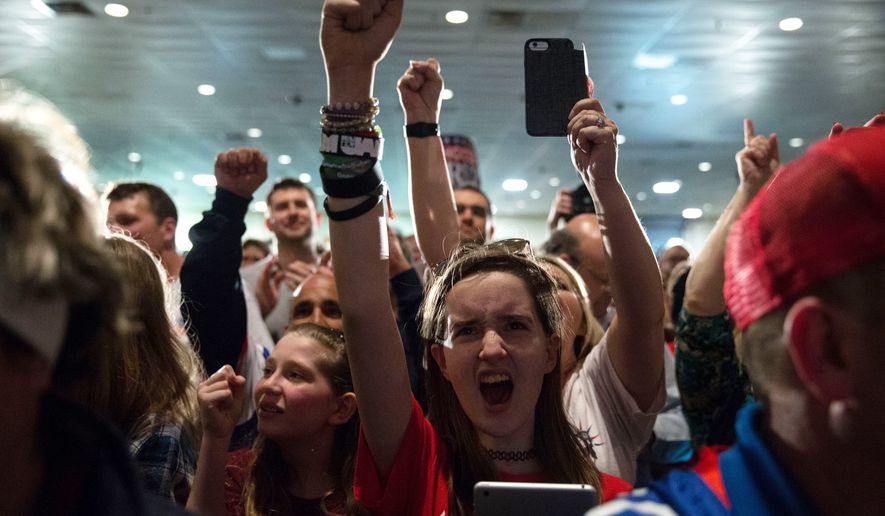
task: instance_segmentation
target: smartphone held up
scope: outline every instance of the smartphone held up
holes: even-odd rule
[[[588,96],[587,65],[586,52],[585,48],[575,49],[571,40],[563,38],[534,38],[525,41],[524,52],[526,122],[527,133],[532,136],[565,136],[570,111],[578,101]]]

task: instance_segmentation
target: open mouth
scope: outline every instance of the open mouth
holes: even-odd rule
[[[282,413],[282,410],[278,407],[274,405],[267,404],[259,405],[259,412],[267,414],[275,414]]]
[[[506,404],[510,400],[513,390],[513,382],[509,375],[499,373],[480,377],[480,391],[483,398],[489,406],[494,406]]]

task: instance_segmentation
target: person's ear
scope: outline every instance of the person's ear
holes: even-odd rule
[[[815,297],[804,297],[795,302],[788,312],[784,322],[784,335],[790,356],[797,374],[807,390],[818,400],[823,403],[846,399],[852,395],[853,386],[849,369],[844,358],[842,336],[837,330],[836,315],[826,303]]]
[[[164,241],[170,241],[174,242],[177,225],[177,221],[172,217],[166,217],[161,223],[160,225]]]
[[[270,216],[266,216],[264,219],[264,223],[265,227],[268,231],[273,232],[274,223],[273,222]]]
[[[335,409],[328,419],[329,423],[336,426],[344,424],[352,418],[357,409],[356,396],[354,392],[347,392],[337,398],[335,402]]]
[[[547,345],[547,357],[545,367],[545,372],[549,373],[553,371],[555,366],[559,363],[562,343],[561,335],[554,334],[549,337]]]
[[[436,362],[443,376],[447,381],[449,378],[443,346],[436,342],[433,342],[430,347],[430,351],[433,358]]]
[[[494,225],[490,223],[491,224],[488,224],[487,232],[487,236],[486,241],[490,243],[493,239],[495,229]]]

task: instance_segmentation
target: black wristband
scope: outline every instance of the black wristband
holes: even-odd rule
[[[368,160],[364,169],[344,169],[324,164],[320,168],[320,174],[324,192],[329,196],[343,198],[352,198],[370,194],[378,188],[383,182],[383,172],[377,160]]]
[[[383,201],[386,190],[386,183],[382,182],[368,198],[354,207],[340,211],[331,211],[329,208],[329,201],[328,196],[324,201],[323,205],[327,216],[334,221],[347,221],[358,217],[368,212]]]
[[[418,122],[418,123],[409,124],[405,125],[405,133],[406,137],[414,137],[421,138],[439,135],[439,127],[437,123]]]

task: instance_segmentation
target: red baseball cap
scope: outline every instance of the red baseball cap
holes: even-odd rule
[[[738,328],[743,329],[764,315],[796,299],[810,287],[821,281],[873,259],[885,256],[885,127],[860,128],[816,144],[801,158],[787,165],[763,188],[734,225],[729,235],[725,266],[726,277],[724,293],[728,308]]]

